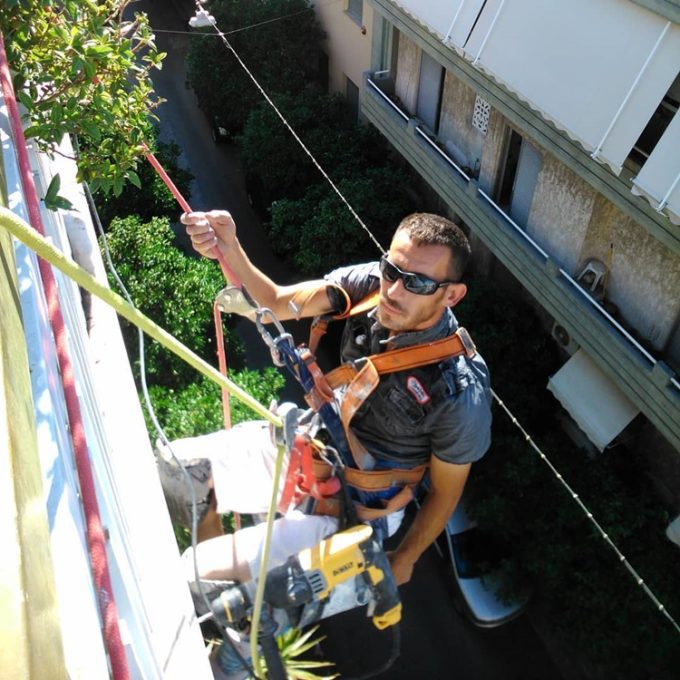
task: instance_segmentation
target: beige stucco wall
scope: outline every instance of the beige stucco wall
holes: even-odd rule
[[[543,159],[543,166],[538,177],[526,231],[570,274],[576,277],[588,258],[597,258],[610,267],[606,298],[618,307],[621,319],[647,340],[655,350],[663,350],[670,338],[680,311],[680,259],[641,227],[552,156],[539,149]],[[610,256],[610,244],[614,245]]]
[[[568,273],[574,274],[577,267],[582,246],[590,221],[596,194],[589,185],[557,160],[530,141],[542,156],[542,166],[537,179],[526,230]]]
[[[418,46],[404,34],[399,34],[398,47],[397,69],[395,87],[395,94],[403,106],[411,115],[415,115],[416,110],[421,57],[422,52]]]
[[[472,89],[453,76],[450,72],[446,72],[443,90],[438,137],[443,143],[454,142],[456,149],[452,156],[464,166],[476,172],[480,166],[485,140],[485,135],[471,125],[476,94]]]
[[[339,2],[315,4],[315,13],[322,27],[327,34],[325,45],[329,60],[329,91],[333,93],[338,92],[344,95],[346,90],[345,76],[349,77],[360,90],[362,89],[362,73],[370,69],[371,51],[371,39],[373,28],[373,9],[366,0],[363,6],[363,26],[365,30],[346,12],[347,6],[346,0]]]
[[[654,349],[662,351],[670,339],[680,311],[680,259],[631,219],[600,195],[597,194],[587,234],[580,253],[580,262],[593,256],[606,263],[611,259],[611,270],[607,288],[607,298],[619,307],[621,317],[651,343]],[[610,256],[610,243],[613,247]]]

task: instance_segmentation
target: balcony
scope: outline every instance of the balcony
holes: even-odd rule
[[[493,253],[548,312],[565,328],[610,379],[641,411],[676,449],[680,449],[680,382],[669,366],[656,358],[636,341],[631,335],[536,243],[496,205],[492,198],[427,135],[417,119],[409,117],[380,87],[380,82],[368,75],[362,103],[362,112],[430,185],[462,218]]]

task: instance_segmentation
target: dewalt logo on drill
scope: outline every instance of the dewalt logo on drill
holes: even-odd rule
[[[351,561],[344,564],[333,570],[333,576],[337,576],[353,568],[355,562]]]

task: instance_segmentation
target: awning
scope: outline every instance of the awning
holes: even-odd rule
[[[484,4],[484,0],[455,0],[451,2],[443,2],[439,0],[397,0],[397,4],[413,17],[420,23],[424,25],[443,40],[459,48],[463,46]]]
[[[668,127],[645,163],[642,169],[633,182],[632,192],[648,199],[655,209],[665,212],[673,223],[680,224],[680,114],[676,112]]]
[[[578,350],[548,382],[548,388],[556,397],[593,444],[601,451],[628,425],[640,411],[609,379],[588,356],[583,350]]]
[[[617,0],[525,0],[521,2],[487,0],[465,48],[465,57],[526,101],[617,173],[677,74],[680,61],[680,27],[634,3]]]

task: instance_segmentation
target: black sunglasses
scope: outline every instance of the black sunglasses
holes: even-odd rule
[[[405,289],[410,292],[419,295],[432,295],[440,288],[456,282],[452,281],[446,281],[440,282],[430,278],[422,274],[402,271],[394,264],[388,260],[386,256],[383,256],[380,261],[380,272],[382,276],[387,282],[392,283],[400,279],[403,283]]]

